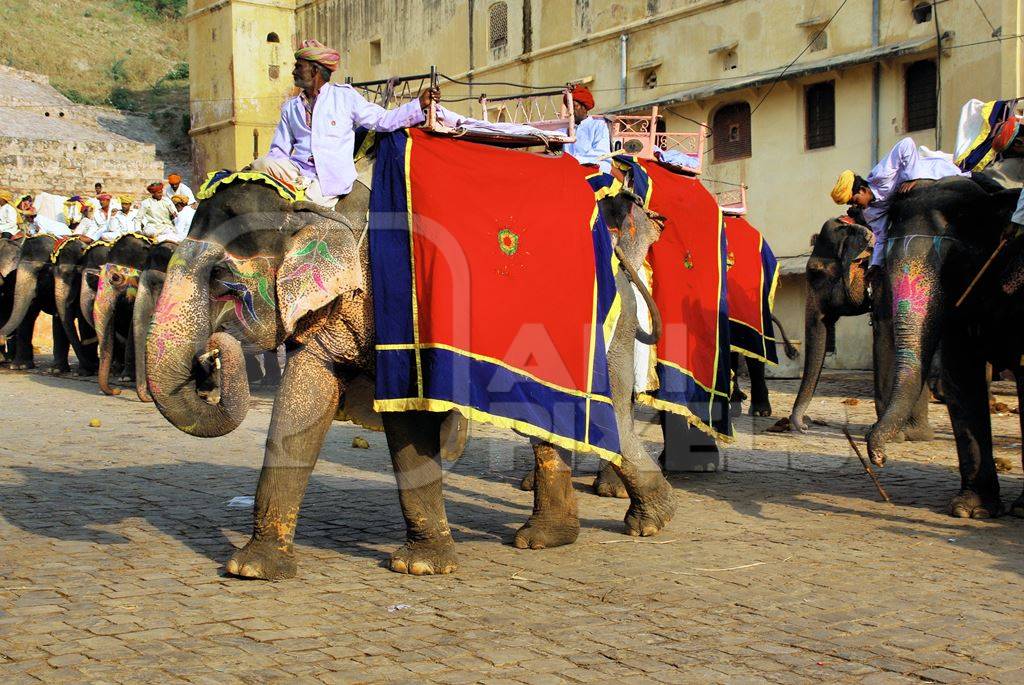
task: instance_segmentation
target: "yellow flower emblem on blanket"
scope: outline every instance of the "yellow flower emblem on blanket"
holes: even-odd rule
[[[518,252],[519,242],[519,235],[510,229],[506,228],[498,232],[498,239],[499,247],[503,253],[509,256],[513,256]]]
[[[692,257],[692,253],[688,250],[686,253],[684,260],[684,266],[688,269],[693,269],[694,265]]]

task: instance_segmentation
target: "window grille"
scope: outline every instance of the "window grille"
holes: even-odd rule
[[[715,163],[751,157],[751,113],[749,103],[741,102],[727,105],[718,110],[713,119],[712,130],[712,142]]]
[[[806,128],[805,132],[807,150],[835,146],[835,89],[833,81],[810,85],[805,92]]]
[[[489,7],[489,46],[491,50],[495,50],[503,48],[508,44],[508,7],[506,2],[496,2]]]
[[[937,117],[937,105],[936,84],[937,75],[935,62],[931,60],[923,60],[911,64],[907,69],[905,78],[906,100],[906,119],[908,132],[932,129],[936,127]]]

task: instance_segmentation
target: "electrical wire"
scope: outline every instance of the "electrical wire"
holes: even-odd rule
[[[995,37],[997,36],[997,29],[992,23],[978,0],[972,0],[980,12],[992,31],[992,36]]]

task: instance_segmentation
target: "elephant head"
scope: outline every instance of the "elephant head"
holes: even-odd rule
[[[342,294],[369,291],[367,243],[344,217],[303,203],[291,204],[271,188],[259,182],[230,184],[199,205],[187,238],[177,248],[168,265],[164,286],[156,305],[146,345],[148,389],[159,410],[175,427],[198,437],[214,437],[227,434],[240,424],[247,410],[249,392],[241,346],[236,339],[218,329],[213,313],[227,306],[234,319],[232,325],[252,346],[271,351],[287,340],[302,343],[320,327]],[[345,207],[365,222],[369,196],[357,189],[346,198]],[[211,381],[219,392],[201,395],[200,388]],[[366,338],[361,352],[369,359],[372,339]]]
[[[81,319],[79,298],[84,268],[84,264],[90,241],[80,236],[74,236],[60,244],[52,259],[54,271],[54,294],[57,317],[79,360],[81,373],[95,373],[98,362],[95,331]],[[80,322],[81,332],[76,325],[76,320]]]
[[[49,235],[40,235],[27,238],[22,243],[17,262],[14,297],[12,311],[7,321],[0,330],[0,338],[7,338],[18,328],[33,305],[42,306],[38,301],[40,288],[52,288],[53,267],[50,258],[56,244],[56,239]]]
[[[998,245],[1001,231],[1007,224],[1017,196],[1015,190],[989,194],[972,180],[955,177],[920,186],[896,198],[890,208],[885,268],[886,276],[885,296],[891,308],[895,353],[892,370],[893,386],[886,409],[867,435],[869,453],[876,466],[885,462],[884,446],[905,424],[926,380],[944,328],[957,301]]]
[[[140,272],[144,267],[152,242],[147,238],[134,234],[127,234],[118,238],[110,248],[106,262],[100,267],[95,299],[93,306],[93,318],[99,344],[99,386],[106,395],[117,395],[120,391],[109,386],[109,375],[113,360],[115,341],[117,335],[115,315],[120,308],[124,320],[130,319],[129,314],[137,293]],[[129,334],[127,344],[131,346],[132,342]]]
[[[870,308],[866,284],[866,273],[871,253],[873,238],[869,229],[844,216],[826,221],[813,239],[812,253],[806,265],[807,295],[805,310],[805,361],[801,384],[790,417],[791,429],[801,431],[805,430],[804,415],[816,389],[827,352],[834,344],[834,328],[838,318],[866,313]]]

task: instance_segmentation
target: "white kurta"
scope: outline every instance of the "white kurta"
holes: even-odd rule
[[[176,189],[168,185],[168,190],[165,194],[165,197],[172,197],[175,195],[181,195],[187,197],[189,205],[194,204],[196,201],[193,191],[183,182],[181,182]]]
[[[575,130],[576,142],[565,145],[565,152],[575,158],[582,164],[596,164],[602,172],[609,173],[611,168],[610,161],[606,158],[602,158],[611,153],[610,134],[606,119],[591,116],[585,119],[576,126]]]
[[[158,201],[151,197],[142,201],[139,213],[142,233],[150,237],[155,237],[165,232],[174,232],[174,220],[178,212],[169,198],[164,196]]]
[[[0,207],[0,233],[9,233],[13,234],[17,232],[17,212],[11,204],[7,203]]]

